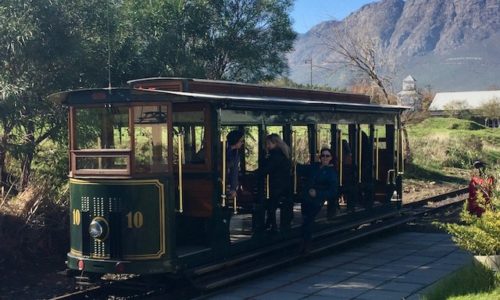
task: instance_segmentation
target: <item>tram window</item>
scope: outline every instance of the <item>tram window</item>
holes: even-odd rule
[[[283,137],[283,127],[281,126],[266,126],[266,130],[267,134],[278,134],[282,139]]]
[[[308,130],[308,126],[292,126],[292,130],[294,135],[292,148],[293,150],[294,158],[297,163],[304,164],[309,164],[311,156],[310,153],[309,141]]]
[[[250,126],[245,128],[245,170],[249,172],[254,171],[258,169],[259,151],[259,130],[258,126]]]
[[[137,172],[149,173],[152,172],[165,172],[168,161],[168,143],[167,110],[167,106],[141,106],[134,108],[135,140],[135,168]]]
[[[113,106],[109,107],[101,107],[79,108],[75,109],[75,131],[76,149],[90,149],[94,150],[101,149],[130,149],[129,116],[129,109],[126,107],[120,107]]]
[[[102,169],[111,170],[126,170],[128,165],[128,156],[120,156],[79,156],[75,158],[76,164],[76,170],[98,170]]]
[[[173,115],[174,131],[176,142],[174,142],[174,154],[173,158],[176,165],[178,162],[178,139],[180,134],[182,134],[184,143],[183,146],[183,164],[204,164],[207,160],[207,154],[205,140],[206,135],[204,121],[204,111],[200,109],[195,111],[174,111]]]
[[[331,125],[329,124],[318,124],[317,129],[317,134],[318,146],[317,148],[318,152],[323,148],[330,148],[331,146]]]

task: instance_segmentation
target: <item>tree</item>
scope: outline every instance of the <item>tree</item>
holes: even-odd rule
[[[485,118],[490,119],[495,119],[500,118],[500,98],[494,98],[482,104],[478,109],[478,113]]]
[[[388,86],[390,82],[388,76],[384,74],[384,70],[388,70],[388,59],[381,54],[381,49],[379,41],[364,34],[358,31],[353,30],[351,25],[347,23],[333,28],[333,36],[332,40],[328,40],[324,39],[324,41],[335,56],[333,63],[339,64],[349,68],[363,77],[368,79],[373,86],[380,90],[381,94],[380,99],[371,99],[376,102],[389,104],[394,102],[394,97],[390,97],[390,93]]]
[[[291,27],[292,23],[288,14],[293,2],[289,0],[260,1],[250,0],[184,1],[180,0],[152,0],[147,3],[130,0],[125,2],[124,8],[129,18],[125,27],[133,33],[134,39],[138,41],[137,59],[143,67],[141,73],[145,76],[178,76],[234,80],[250,82],[273,79],[287,70],[286,53],[291,50],[296,36]]]
[[[450,117],[460,118],[463,119],[467,119],[471,117],[472,116],[471,111],[471,109],[467,102],[463,100],[454,100],[444,105],[443,108],[444,112]]]
[[[292,4],[292,0],[215,0],[154,0],[146,1],[124,0],[56,0],[46,1],[24,0],[5,0],[0,3],[0,131],[0,173],[3,181],[6,175],[5,161],[7,154],[17,160],[21,189],[27,186],[38,147],[44,140],[65,137],[65,113],[58,107],[47,101],[46,96],[57,91],[83,87],[103,87],[124,85],[128,79],[151,76],[178,76],[249,81],[271,79],[287,71],[285,53],[291,49],[295,37],[288,14]]]
[[[2,98],[2,113],[0,117],[2,132],[0,139],[0,169],[5,179],[5,159],[7,150],[11,156],[19,161],[20,188],[24,189],[27,185],[31,174],[32,164],[38,145],[47,139],[54,137],[64,131],[65,114],[60,108],[47,101],[46,95],[64,89],[75,87],[83,81],[90,82],[97,78],[91,75],[85,79],[86,73],[98,64],[93,61],[96,57],[92,51],[81,51],[87,49],[92,49],[92,43],[85,39],[85,33],[90,31],[80,25],[90,23],[98,11],[102,12],[106,6],[99,5],[99,1],[75,1],[63,0],[45,1],[23,0],[5,0],[0,7],[0,20],[2,20],[0,44],[7,48],[0,58],[0,83]]]

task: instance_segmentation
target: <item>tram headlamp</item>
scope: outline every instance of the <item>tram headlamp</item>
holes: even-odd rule
[[[109,229],[108,223],[105,219],[100,217],[95,217],[91,222],[89,226],[89,235],[93,238],[101,241],[106,239],[108,235]]]

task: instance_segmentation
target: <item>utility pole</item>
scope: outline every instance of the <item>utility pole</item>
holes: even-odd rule
[[[313,64],[312,55],[311,58],[307,60],[305,60],[306,65],[308,62],[310,65],[310,85],[312,90],[313,86]]]

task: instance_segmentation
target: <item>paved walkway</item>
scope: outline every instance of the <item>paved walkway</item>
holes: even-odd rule
[[[316,259],[294,267],[290,267],[251,281],[244,282],[240,285],[209,298],[225,300],[246,299],[303,299],[320,300],[361,299],[372,300],[381,299],[385,300],[396,299],[419,299],[424,289],[436,281],[471,261],[471,256],[455,246],[448,235],[442,234],[409,232],[386,237],[330,256]]]

